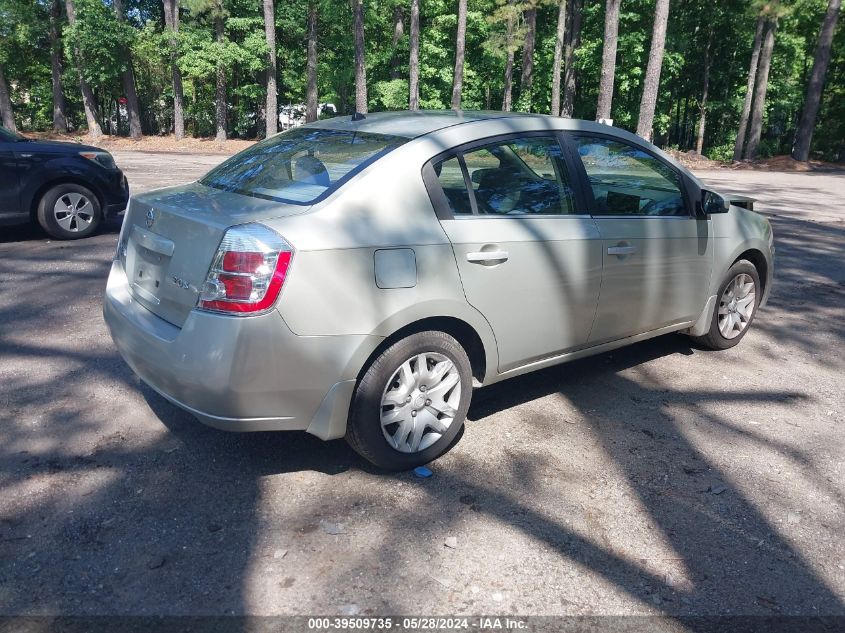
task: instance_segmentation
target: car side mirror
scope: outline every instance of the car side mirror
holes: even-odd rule
[[[729,201],[723,196],[715,192],[708,190],[702,190],[701,207],[703,212],[707,215],[722,213],[726,213],[729,211],[730,205]]]

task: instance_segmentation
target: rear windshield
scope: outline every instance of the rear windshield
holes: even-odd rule
[[[207,186],[251,196],[297,204],[310,204],[326,196],[367,165],[407,141],[404,137],[339,130],[304,128],[297,128],[267,139],[234,156],[211,171],[200,181]]]

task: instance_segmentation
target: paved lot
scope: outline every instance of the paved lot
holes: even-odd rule
[[[0,228],[0,614],[461,613],[580,614],[845,614],[845,444],[842,425],[845,421],[845,269],[843,265],[845,176],[725,171],[701,174],[721,187],[759,195],[761,211],[776,214],[777,280],[771,300],[740,347],[720,353],[697,350],[682,336],[672,335],[477,391],[463,438],[453,451],[435,464],[429,480],[375,472],[340,441],[324,443],[305,434],[227,434],[204,427],[139,383],[116,354],[101,318],[101,295],[120,224],[113,220],[102,235],[79,243],[49,242],[37,228]],[[219,161],[220,157],[117,153],[135,191],[186,181]]]

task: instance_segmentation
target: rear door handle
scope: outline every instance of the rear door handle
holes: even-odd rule
[[[622,256],[632,254],[636,252],[636,248],[633,246],[615,246],[607,248],[607,254],[610,255]]]
[[[505,251],[482,251],[478,252],[471,252],[466,254],[467,261],[474,263],[482,263],[502,262],[507,261],[509,254]]]

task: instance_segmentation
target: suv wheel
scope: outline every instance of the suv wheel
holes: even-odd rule
[[[352,402],[346,439],[355,451],[375,465],[388,470],[406,470],[428,463],[448,451],[456,441],[469,407],[472,388],[472,375],[470,363],[465,351],[451,335],[437,331],[425,331],[408,336],[387,348],[370,365],[359,382]]]
[[[731,266],[719,289],[719,300],[708,333],[700,337],[693,337],[698,343],[711,349],[723,350],[737,345],[747,332],[756,313],[760,298],[760,284],[759,275],[755,266],[746,260],[740,260]]]
[[[102,221],[102,213],[99,202],[94,193],[85,187],[75,184],[65,183],[54,186],[43,195],[38,205],[37,216],[40,225],[52,238],[66,240],[83,238],[94,234]]]

